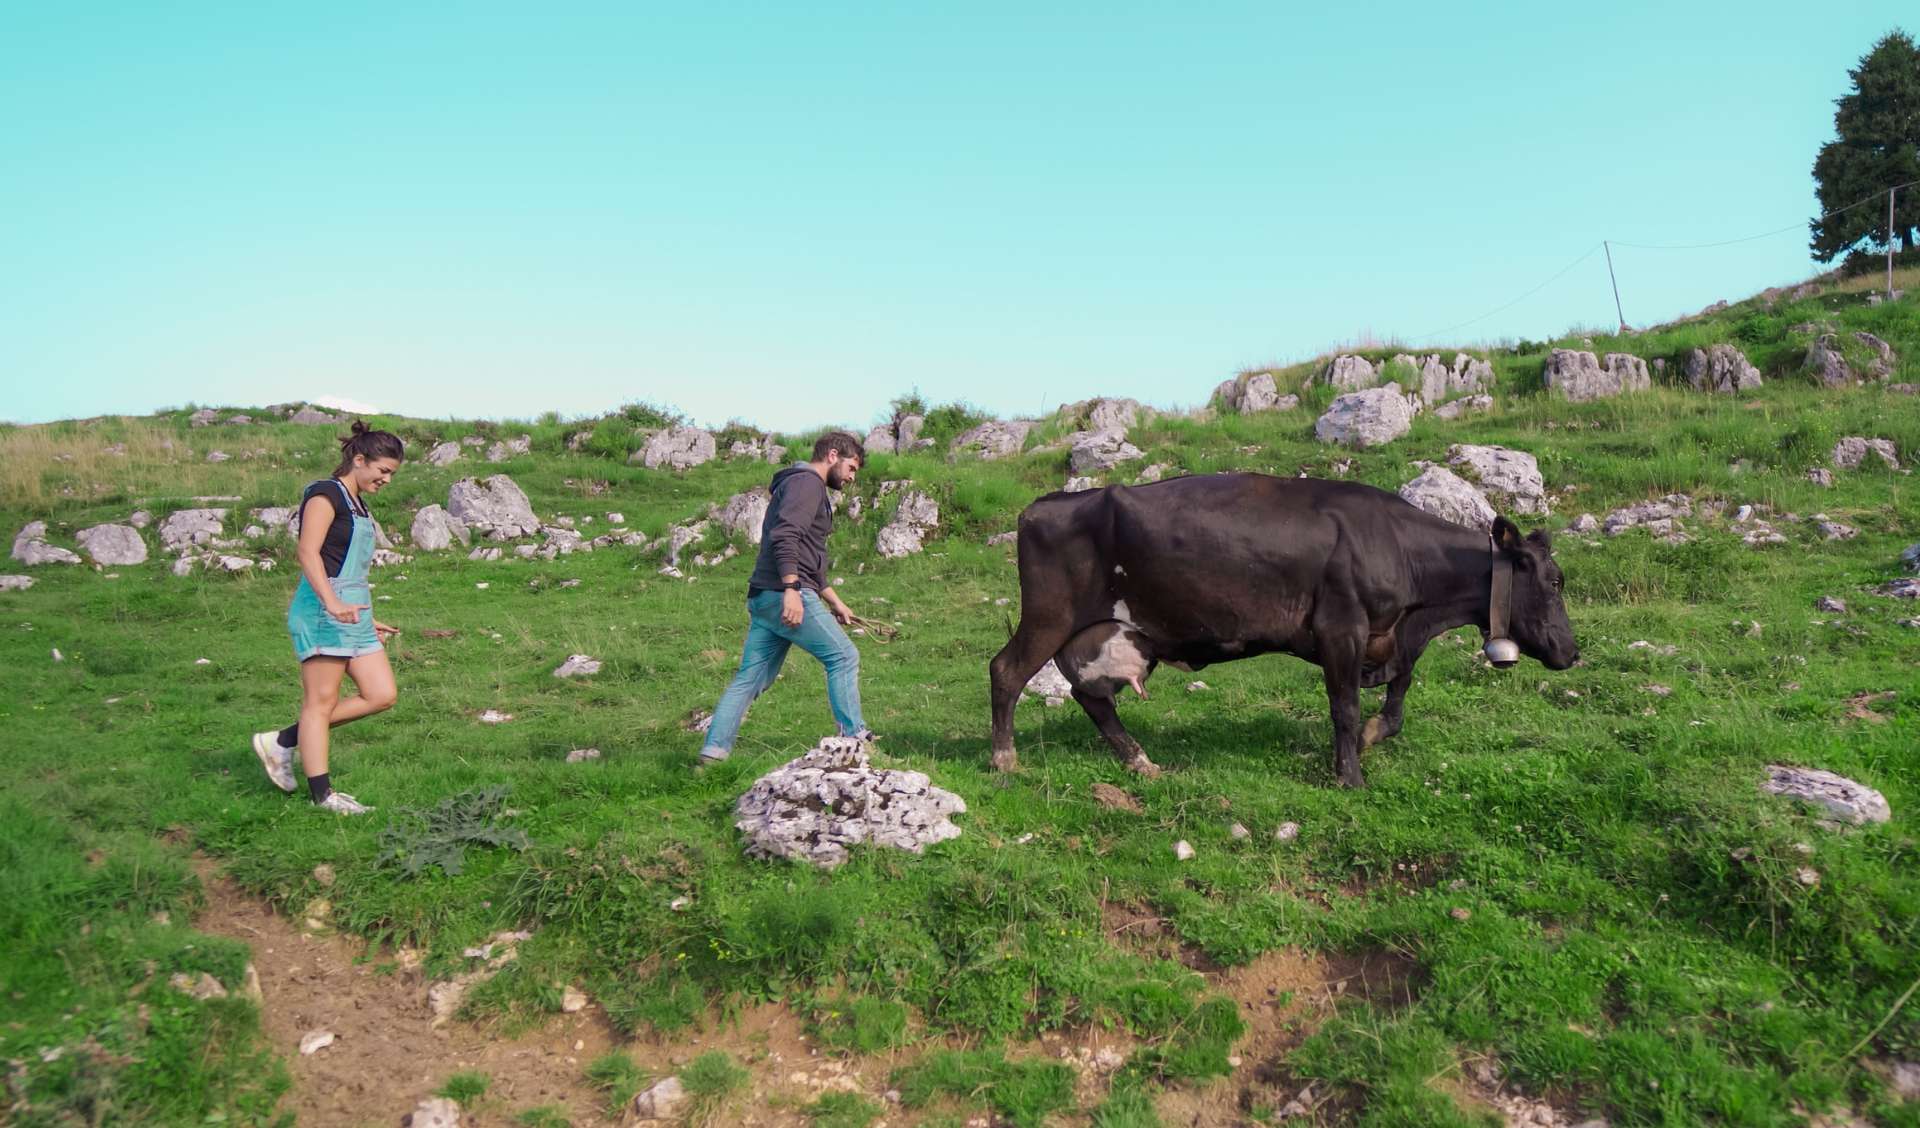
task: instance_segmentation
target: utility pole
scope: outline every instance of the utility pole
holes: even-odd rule
[[[1610,280],[1616,304],[1616,313],[1621,334],[1628,332],[1629,327],[1625,321],[1620,302],[1617,283],[1611,258],[1609,241],[1603,240]]]
[[[1887,258],[1886,275],[1887,301],[1893,300],[1893,248],[1894,236],[1893,232],[1894,216],[1895,188],[1889,188],[1889,197],[1887,227]]]

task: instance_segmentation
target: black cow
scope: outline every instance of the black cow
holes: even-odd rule
[[[1177,478],[1155,484],[1046,495],[1024,510],[1017,530],[1022,619],[1012,639],[990,663],[994,767],[1014,770],[1013,713],[1020,690],[1049,658],[1055,658],[1075,697],[1123,762],[1146,775],[1159,771],[1118,720],[1114,695],[1127,684],[1143,695],[1145,679],[1161,661],[1186,670],[1278,650],[1322,666],[1333,719],[1335,772],[1343,785],[1361,786],[1360,750],[1399,732],[1414,665],[1433,637],[1467,624],[1489,629],[1495,578],[1509,588],[1506,617],[1519,651],[1558,671],[1575,663],[1579,651],[1561,598],[1562,576],[1543,532],[1525,536],[1502,516],[1490,535],[1439,519],[1380,489],[1355,483],[1235,473]],[[1358,690],[1387,684],[1384,709],[1361,728]]]

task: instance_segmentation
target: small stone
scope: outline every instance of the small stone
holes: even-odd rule
[[[190,976],[184,973],[175,973],[170,977],[169,985],[197,1000],[204,1000],[227,997],[228,991],[217,979],[208,973],[202,972],[195,976]]]
[[[1176,858],[1181,861],[1191,860],[1197,855],[1194,849],[1186,840],[1181,840],[1174,843],[1173,851]]]
[[[1796,879],[1805,887],[1816,887],[1820,881],[1820,874],[1815,870],[1809,867],[1798,867],[1795,872]]]
[[[1276,828],[1273,837],[1276,842],[1291,842],[1297,839],[1301,829],[1297,822],[1288,821],[1283,823]]]
[[[461,1128],[461,1108],[455,1100],[445,1097],[424,1097],[407,1119],[408,1128]]]
[[[1210,688],[1204,681],[1197,680],[1189,683],[1186,687],[1186,691],[1190,694],[1198,693],[1206,691]]]
[[[330,864],[322,863],[313,868],[312,875],[315,881],[323,887],[330,887],[334,885],[336,878],[335,870]]]
[[[1469,909],[1462,907],[1456,907],[1450,910],[1449,915],[1454,919],[1458,921],[1467,921],[1472,915]]]
[[[1236,822],[1231,825],[1229,832],[1232,839],[1243,841],[1249,839],[1251,835],[1250,829],[1238,822]]]
[[[571,763],[578,763],[599,760],[602,754],[598,748],[584,748],[568,751],[564,762]]]
[[[1811,482],[1824,488],[1832,488],[1834,484],[1833,474],[1829,469],[1822,467],[1815,467],[1807,471],[1806,478]]]
[[[304,1056],[309,1056],[333,1044],[335,1040],[335,1036],[332,1032],[323,1030],[316,1030],[308,1033],[301,1038],[299,1045],[299,1053]]]
[[[678,1076],[668,1076],[634,1098],[633,1110],[639,1119],[671,1119],[679,1114],[688,1097]]]
[[[1841,614],[1847,614],[1847,606],[1843,600],[1829,596],[1823,596],[1815,602],[1815,610],[1823,612]]]
[[[574,986],[568,985],[562,990],[561,1009],[563,1013],[576,1013],[586,1008],[589,1001],[587,996]]]
[[[51,661],[55,663],[60,663],[64,661],[64,657],[60,649],[56,647],[51,649]]]
[[[1891,818],[1890,806],[1882,793],[1834,773],[1816,769],[1769,765],[1768,778],[1759,785],[1764,792],[1797,800],[1810,806],[1822,808],[1827,815],[1852,825],[1886,822]]]
[[[557,678],[568,678],[591,675],[600,672],[602,665],[601,661],[584,654],[574,654],[553,671],[553,676]]]
[[[499,724],[508,722],[514,719],[514,714],[506,713],[492,709],[487,709],[478,718],[481,723],[492,724]]]

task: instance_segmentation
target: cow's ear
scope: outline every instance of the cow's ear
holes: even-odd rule
[[[1527,535],[1527,542],[1543,550],[1551,552],[1552,548],[1552,542],[1549,534],[1543,529],[1539,529]]]
[[[1519,529],[1513,523],[1503,516],[1497,516],[1492,527],[1492,536],[1494,544],[1503,551],[1512,554],[1523,554],[1522,535]]]

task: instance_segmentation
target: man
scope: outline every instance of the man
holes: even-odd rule
[[[740,667],[718,703],[699,758],[703,764],[727,760],[748,705],[774,682],[791,646],[798,644],[825,666],[829,703],[840,735],[875,740],[863,721],[858,686],[859,653],[840,625],[851,622],[853,614],[827,582],[826,540],[833,528],[828,490],[838,491],[855,479],[864,461],[864,447],[853,435],[835,430],[821,437],[814,445],[811,460],[781,470],[772,478],[770,504],[763,523],[759,554],[748,587],[749,626]]]

